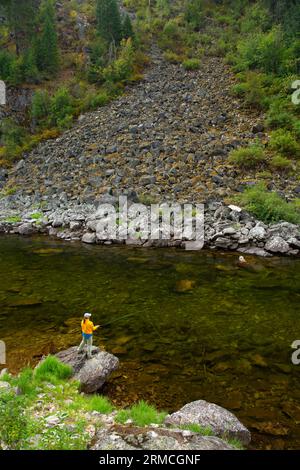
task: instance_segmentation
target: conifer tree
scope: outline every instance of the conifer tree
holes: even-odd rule
[[[134,33],[132,25],[131,20],[128,14],[126,14],[123,20],[122,29],[122,35],[124,39],[132,38],[134,37]]]
[[[40,0],[1,0],[0,4],[8,21],[9,27],[13,34],[16,48],[16,52],[18,56],[30,46],[31,41],[34,31],[36,19],[36,12],[39,6]]]
[[[118,44],[122,38],[122,26],[120,13],[119,6],[116,0],[97,0],[96,11],[97,24],[98,30],[102,38],[109,42],[114,42]]]
[[[41,6],[40,13],[40,17],[41,31],[36,43],[37,64],[40,71],[53,76],[58,70],[59,66],[59,56],[58,39],[56,27],[55,9],[52,0],[44,0]]]

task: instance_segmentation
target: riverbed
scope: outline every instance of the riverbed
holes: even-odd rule
[[[300,337],[300,260],[288,258],[248,258],[250,265],[248,269],[242,269],[237,266],[238,255],[219,252],[187,252],[170,249],[151,249],[93,246],[49,240],[43,237],[25,238],[14,236],[0,236],[0,339],[5,341],[7,349],[7,367],[14,373],[27,364],[35,364],[43,354],[52,353],[80,342],[80,318],[85,311],[92,312],[94,322],[103,325],[94,338],[96,344],[118,356],[122,366],[111,378],[104,391],[116,405],[126,406],[142,398],[167,411],[173,411],[188,402],[199,399],[211,401],[227,408],[236,414],[253,433],[253,447],[266,449],[300,449],[300,366],[291,364],[292,342]]]

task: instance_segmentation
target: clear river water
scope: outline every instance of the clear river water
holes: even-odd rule
[[[94,323],[100,323],[103,327],[95,335],[94,342],[119,357],[121,364],[120,369],[114,373],[103,391],[116,405],[127,406],[139,399],[144,399],[167,411],[173,411],[193,400],[204,399],[228,408],[252,431],[254,448],[269,449],[300,449],[300,366],[291,364],[292,342],[300,337],[300,260],[284,258],[258,259],[249,257],[250,265],[248,269],[242,269],[237,266],[238,255],[207,251],[192,253],[171,249],[149,250],[138,248],[91,246],[49,240],[42,237],[26,239],[12,236],[0,236],[0,339],[7,343],[7,367],[14,373],[27,364],[35,364],[43,354],[52,353],[80,342],[80,320],[84,311],[92,311]]]

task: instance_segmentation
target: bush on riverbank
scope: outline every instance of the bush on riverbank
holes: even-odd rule
[[[292,202],[288,202],[280,197],[276,192],[268,192],[263,184],[258,184],[253,187],[246,189],[241,195],[237,197],[238,202],[248,211],[260,220],[261,220],[267,223],[274,223],[282,220],[297,224],[300,224],[300,213],[298,203],[298,201]]]

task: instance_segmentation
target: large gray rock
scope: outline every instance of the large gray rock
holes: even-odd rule
[[[199,434],[188,431],[175,429],[167,429],[159,428],[151,429],[151,426],[147,429],[125,426],[119,426],[117,430],[112,428],[105,428],[98,431],[92,450],[173,450],[236,450],[232,446],[218,437],[208,436],[202,436]]]
[[[98,347],[93,347],[92,352],[92,359],[87,359],[85,353],[79,353],[76,346],[60,352],[56,356],[60,361],[72,367],[75,379],[80,381],[81,386],[80,387],[84,393],[93,393],[100,390],[112,372],[118,368],[119,364],[118,358],[111,354],[105,351],[100,351]]]
[[[279,253],[283,254],[287,253],[290,249],[289,245],[282,237],[278,236],[275,236],[268,240],[268,241],[265,246],[265,250],[275,253]]]
[[[245,445],[249,444],[251,439],[251,435],[248,429],[229,411],[215,404],[210,403],[203,400],[199,400],[186,405],[178,411],[166,417],[165,424],[171,426],[180,426],[193,424],[197,424],[205,428],[209,428],[217,436],[224,436],[230,438],[235,438]]]
[[[255,227],[250,230],[249,234],[249,238],[251,239],[255,239],[260,241],[264,240],[266,236],[266,232],[265,228],[258,223]]]
[[[27,236],[32,235],[35,231],[35,230],[31,223],[24,223],[18,227],[18,232],[20,235]]]
[[[94,233],[85,233],[82,238],[82,242],[88,244],[92,244],[96,243],[96,234]]]

